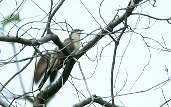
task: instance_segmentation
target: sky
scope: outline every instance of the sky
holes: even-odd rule
[[[114,88],[114,92],[118,92],[124,84],[127,77],[127,82],[123,90],[118,95],[123,95],[115,98],[116,104],[128,107],[149,107],[158,107],[165,102],[162,92],[162,89],[166,99],[171,99],[171,94],[169,90],[171,90],[171,83],[169,82],[163,86],[157,87],[147,92],[143,93],[128,95],[124,95],[122,94],[146,90],[154,86],[167,79],[171,76],[171,71],[165,72],[165,65],[169,71],[171,63],[170,52],[164,52],[160,50],[150,49],[150,53],[141,35],[129,32],[131,33],[124,34],[121,40],[117,51],[115,75],[119,70],[119,74]],[[99,96],[106,97],[110,96],[110,75],[112,60],[114,46],[113,42],[105,48],[104,47],[112,40],[107,36],[99,41],[97,45],[87,52],[87,55],[93,60],[91,61],[85,56],[79,59],[85,76],[91,78],[87,80],[88,86],[92,95],[95,94]],[[84,31],[80,38],[87,37],[81,41],[83,45],[94,37],[94,35],[87,36],[86,34],[100,27],[104,27],[105,25],[99,15],[99,6],[101,1],[97,0],[88,0],[84,1],[76,0],[66,0],[55,16],[55,22],[68,22],[74,28],[84,29]],[[49,0],[40,1],[42,0],[35,1],[29,0],[25,0],[25,2],[21,9],[19,9],[19,14],[22,20],[16,26],[21,26],[26,23],[32,21],[40,21],[26,25],[19,31],[19,35],[22,35],[28,28],[40,28],[38,29],[29,30],[22,38],[40,38],[44,28],[47,20],[46,14],[49,10],[50,4]],[[136,16],[132,15],[128,20],[128,24],[133,28],[137,28],[135,31],[142,34],[144,36],[153,38],[159,41],[169,49],[171,48],[170,25],[163,21],[150,20],[146,17]],[[71,79],[71,76],[69,79],[48,105],[49,107],[53,107],[56,105],[64,107],[69,107],[79,102],[75,89],[70,82],[73,81],[75,87],[87,97],[89,97],[86,87],[83,80]],[[162,1],[162,0],[156,2],[155,7],[152,7],[149,3],[154,1],[152,0],[135,9],[135,12],[139,12],[162,18],[167,18],[171,17],[169,13],[171,1],[169,0]],[[128,4],[129,0],[108,0],[103,3],[101,10],[101,14],[107,24],[116,14],[116,10],[123,8]],[[17,8],[16,3],[16,0],[6,0],[0,3],[0,20],[12,13]],[[0,82],[3,84],[13,75],[17,72],[16,65],[14,64],[10,64],[0,67]],[[31,91],[35,60],[21,74],[27,91]],[[13,55],[12,45],[10,43],[0,42],[0,60],[8,58]],[[7,85],[6,89],[9,89],[12,93],[21,94],[22,90],[20,87],[18,76]],[[52,27],[54,32],[58,34],[61,40],[63,40],[68,37],[67,33],[60,30],[60,27],[56,24],[54,22]],[[34,50],[32,47],[26,47],[18,57],[18,59],[29,57],[33,54]],[[11,35],[15,36],[18,29],[18,27],[11,28],[15,25],[14,24],[10,24],[5,27],[5,34],[9,33]],[[82,76],[77,64],[75,64],[71,75],[76,78],[82,79]],[[32,105],[27,102],[26,105],[24,100],[17,100],[13,105],[30,107]],[[42,50],[46,49],[50,50],[54,49],[55,45],[51,43],[41,45],[40,49]],[[160,46],[155,42],[149,39],[145,39],[146,43],[153,47],[160,48]],[[21,49],[22,45],[16,43],[17,51]],[[19,63],[21,69],[27,62],[27,61]],[[85,9],[82,3],[88,8],[89,12]],[[4,89],[3,93],[8,93],[10,92]],[[17,5],[18,5],[23,1],[18,0]],[[149,29],[143,29],[148,26],[152,27]],[[99,56],[103,48],[102,57]],[[109,102],[110,98],[103,98]],[[66,28],[66,26],[61,24],[62,27]],[[81,96],[81,101],[85,98]],[[54,0],[55,5],[58,1]],[[142,76],[135,82],[140,75]],[[34,89],[38,88],[34,85]],[[123,12],[125,11],[121,11],[120,16]],[[115,30],[119,28],[119,25]]]

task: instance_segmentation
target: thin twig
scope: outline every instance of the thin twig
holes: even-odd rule
[[[22,87],[23,93],[25,93],[25,89],[22,77],[20,73],[18,74],[21,87]],[[13,42],[12,44],[14,55],[16,55],[17,54],[15,44]],[[17,71],[20,71],[19,63],[17,61],[16,63]],[[18,58],[19,57],[15,56],[15,60],[18,60]]]
[[[143,1],[141,0],[134,0],[134,4],[133,5],[135,6],[132,6],[129,8],[127,10],[123,15],[115,19],[112,19],[110,23],[96,35],[95,34],[95,38],[88,42],[88,44],[86,45],[73,56],[77,59],[78,59],[85,53],[90,49],[102,38],[109,32],[112,32],[114,28],[124,21],[125,19],[126,18],[130,16],[132,12],[139,2]],[[45,101],[50,97],[59,91],[63,85],[68,79],[75,63],[75,60],[71,58],[67,63],[66,61],[66,64],[64,68],[64,72],[63,70],[62,74],[56,83],[52,84],[51,86],[44,90],[39,93],[38,94],[36,98],[35,99],[34,105],[43,104],[44,104],[44,100]],[[54,44],[55,43],[59,46],[61,46],[60,49],[64,47],[62,47],[61,41],[60,44],[57,42],[59,38],[58,37],[53,40]],[[70,55],[70,53],[66,52],[65,54],[66,56]],[[67,51],[66,49],[65,51]]]
[[[87,83],[86,78],[81,67],[81,65],[79,61],[75,58],[74,59],[78,64],[80,71],[82,76],[87,90],[89,94],[89,96],[90,96],[92,101],[90,102],[93,102],[89,104],[91,105],[93,103],[94,99],[94,97],[92,96]]]
[[[21,70],[16,73],[4,84],[0,90],[0,93],[2,91],[11,80],[19,74],[30,64],[33,59],[34,58],[30,59],[30,60]]]
[[[162,88],[161,87],[162,94],[165,101],[168,107],[169,107],[168,103],[164,94],[164,92]]]

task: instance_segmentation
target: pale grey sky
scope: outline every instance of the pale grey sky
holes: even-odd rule
[[[132,33],[125,34],[121,40],[117,55],[115,74],[118,70],[118,68],[121,58],[130,38],[132,39],[125,54],[119,71],[120,71],[116,85],[115,89],[114,87],[115,92],[119,91],[123,85],[126,77],[128,73],[127,82],[125,88],[118,94],[123,94],[131,92],[140,91],[145,90],[167,79],[168,77],[167,73],[165,71],[165,64],[171,70],[171,60],[170,53],[166,52],[158,51],[151,49],[151,59],[149,65],[143,70],[144,66],[148,63],[149,59],[149,53],[140,35]],[[112,59],[114,44],[113,43],[104,49],[101,60],[100,61],[99,55],[102,48],[111,41],[109,37],[107,37],[101,40],[100,40],[98,44],[87,53],[89,57],[96,60],[93,62],[89,61],[85,56],[80,59],[79,60],[83,69],[83,71],[86,77],[90,77],[94,73],[93,77],[87,80],[90,91],[91,89],[91,94],[96,94],[96,95],[105,97],[110,96],[110,74]],[[66,0],[63,6],[59,10],[55,16],[55,22],[67,21],[72,27],[76,28],[85,29],[84,33],[89,33],[91,31],[100,27],[98,24],[99,22],[102,27],[106,26],[99,17],[98,9],[100,2],[99,0],[82,0],[89,10],[93,15],[98,22],[97,23],[85,9],[79,0]],[[171,38],[170,36],[171,32],[170,27],[166,22],[162,22],[151,20],[150,21],[152,28],[145,30],[141,28],[147,27],[149,23],[148,18],[141,17],[137,16],[131,16],[128,22],[131,27],[136,27],[139,29],[137,31],[145,36],[154,38],[162,42],[162,35],[164,39],[168,48],[171,49]],[[19,34],[21,34],[31,27],[38,28],[42,29],[40,31],[36,30],[32,30],[27,33],[31,34],[23,37],[28,38],[40,38],[42,31],[46,24],[41,22],[46,22],[47,18],[43,19],[46,15],[43,11],[38,8],[31,0],[27,0],[20,12],[21,19],[24,19],[17,25],[20,26],[31,21],[41,21],[40,23],[34,23],[23,27],[23,31],[20,30]],[[164,101],[164,99],[160,87],[158,87],[148,92],[139,94],[127,95],[119,97],[116,97],[116,104],[123,105],[127,107],[148,107],[159,107]],[[79,102],[76,92],[73,86],[67,81],[61,90],[60,90],[49,104],[48,107],[55,107],[56,104],[61,107],[69,107],[78,102]],[[158,0],[154,9],[152,6],[147,3],[137,8],[135,12],[140,12],[144,13],[158,17],[166,18],[171,17],[171,14],[169,13],[171,1],[169,0],[161,1],[163,0]],[[115,14],[117,9],[124,8],[128,4],[129,0],[107,0],[102,7],[102,15],[107,23],[112,19]],[[0,82],[4,83],[16,72],[17,72],[15,64],[8,64],[0,68],[0,76],[1,74]],[[4,17],[10,14],[16,7],[15,0],[7,0],[0,3],[0,20]],[[22,74],[25,85],[25,87],[29,92],[31,87],[34,69],[34,63],[32,63]],[[12,46],[8,43],[0,42],[0,59],[5,59],[13,55],[12,50]],[[20,94],[22,91],[19,84],[18,77],[17,77],[7,85],[7,89],[14,93]],[[83,81],[73,79],[75,85],[86,97],[90,97],[89,96]],[[36,2],[44,11],[48,12],[50,4],[49,5],[49,0],[40,1],[42,0],[37,0],[33,2]],[[26,49],[19,55],[19,59],[31,56],[34,50],[30,47],[26,47]],[[167,83],[166,86],[162,87],[166,98],[167,99],[171,98],[171,83]],[[71,75],[78,78],[82,78],[77,64],[75,64],[74,68]],[[57,30],[53,32],[60,34],[61,41],[67,37],[67,33]],[[17,100],[16,106],[23,106],[29,107],[32,106],[28,103],[24,105],[24,101]],[[52,49],[55,47],[50,44],[45,44],[44,47],[48,49]],[[17,29],[13,28],[10,32],[10,34],[15,36]],[[159,45],[154,42],[147,40],[148,43],[155,47]],[[12,23],[5,28],[5,32],[9,32],[9,30],[13,25]],[[132,86],[135,82],[138,77],[143,71],[143,73],[141,77],[133,87]],[[90,39],[94,36],[90,36],[81,42],[84,42]],[[21,69],[27,62],[23,63],[19,63]],[[59,29],[58,25],[54,25],[53,28]],[[82,38],[86,36],[85,34],[80,35]],[[18,4],[21,3],[21,0],[17,0]],[[16,44],[16,46],[20,46],[21,49],[21,45]],[[94,68],[97,63],[97,69]],[[54,0],[54,4],[58,1]],[[169,70],[169,76],[171,75]],[[136,22],[138,24],[135,26]],[[97,53],[98,57],[96,58]],[[33,87],[36,89],[36,86]],[[84,99],[83,97],[80,99]]]

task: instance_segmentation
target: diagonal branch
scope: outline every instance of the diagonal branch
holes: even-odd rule
[[[121,16],[116,19],[115,18],[111,20],[111,22],[103,29],[99,32],[93,40],[89,41],[89,43],[82,48],[78,53],[78,57],[77,55],[78,59],[80,57],[90,49],[102,38],[109,32],[112,32],[114,28],[118,25],[123,21],[124,21],[126,17],[129,17],[132,13],[132,12],[139,2],[144,1],[142,0],[134,0],[134,3],[131,3],[132,0],[131,0],[127,7],[127,9],[125,13]]]
[[[12,80],[19,74],[23,71],[24,71],[24,70],[32,61],[34,57],[32,57],[28,63],[19,71],[12,76],[2,87],[1,89],[0,87],[0,92],[7,86],[10,81],[11,83],[11,79]],[[33,54],[33,56],[34,56],[34,55]]]
[[[56,13],[62,5],[63,4],[65,0],[61,0],[58,5],[54,10],[51,15],[52,8],[50,11],[50,14],[48,18],[47,27],[46,25],[47,31],[48,34],[50,31],[50,24],[52,19]],[[51,2],[53,2],[52,0]]]
[[[112,32],[115,27],[125,20],[125,18],[129,17],[134,9],[137,5],[138,3],[142,1],[143,0],[134,0],[134,3],[132,3],[130,2],[125,13],[120,17],[116,19],[112,19],[112,21],[103,29],[99,32],[93,40],[92,40],[79,51],[75,56],[76,59],[78,59],[83,55],[90,49],[102,38],[109,32]],[[47,99],[53,95],[58,92],[63,85],[68,79],[73,67],[75,63],[75,60],[71,58],[72,59],[68,59],[70,60],[66,62],[66,65],[62,74],[56,83],[51,85],[51,86],[40,92],[37,96],[35,100],[34,106],[35,105],[44,104]],[[57,37],[55,42],[55,40],[52,41],[54,42],[58,45],[60,49],[63,48],[62,44],[60,42],[56,42],[59,40],[58,39]],[[66,50],[65,56],[66,55],[69,54]]]

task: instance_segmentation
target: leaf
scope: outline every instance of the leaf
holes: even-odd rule
[[[12,14],[8,16],[2,21],[2,24],[3,28],[8,24],[12,22],[17,22],[21,21],[20,16],[19,18],[19,14]]]
[[[33,104],[34,102],[35,101],[31,98],[29,97],[31,96],[25,96],[25,97],[29,102]]]

